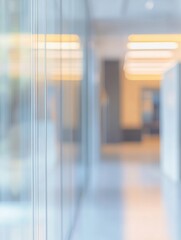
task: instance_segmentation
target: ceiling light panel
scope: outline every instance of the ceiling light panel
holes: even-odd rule
[[[133,59],[137,58],[135,59],[147,59],[154,58],[152,59],[156,58],[158,59],[165,58],[172,58],[174,55],[172,51],[130,51],[126,54],[126,58],[131,59],[131,58]]]
[[[131,50],[155,50],[166,49],[173,50],[178,48],[179,46],[177,42],[131,42],[127,44],[127,48]]]
[[[89,0],[89,4],[91,11],[91,15],[95,21],[95,19],[99,19],[97,20],[101,19],[105,20],[114,19],[118,19],[120,18],[120,14],[123,0],[113,0],[115,1],[107,0]]]

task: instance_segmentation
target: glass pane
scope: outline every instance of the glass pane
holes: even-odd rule
[[[83,0],[50,0],[0,0],[0,7],[0,236],[0,240],[28,239],[32,240],[55,239],[66,239],[70,236],[74,222],[85,180],[86,162],[87,153],[86,148],[86,103],[85,98],[87,90],[86,65],[86,21],[85,4]]]
[[[30,19],[31,15],[31,2],[22,0],[22,1],[15,0],[15,1],[8,0],[2,1],[0,3],[0,57],[1,72],[0,70],[0,214],[0,239],[5,240],[14,239],[14,235],[18,239],[32,239],[32,196],[31,173],[32,168],[31,123],[31,36],[31,23]]]

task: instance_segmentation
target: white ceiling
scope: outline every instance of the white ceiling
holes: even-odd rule
[[[160,16],[174,16],[179,14],[181,9],[181,1],[179,0],[152,0],[154,3],[154,7],[151,11],[146,8],[146,2],[150,1],[148,0],[88,0],[90,8],[92,18],[95,19],[116,19],[140,17],[153,16],[157,15]]]
[[[88,0],[89,2],[90,13],[93,24],[93,28],[96,34],[114,34],[127,33],[127,34],[136,32],[137,33],[156,33],[181,32],[181,0]],[[154,7],[152,10],[148,10],[145,5],[147,1],[154,1]]]
[[[90,11],[92,19],[108,19],[106,20],[113,19],[117,19],[120,17],[121,7],[122,3],[124,0],[89,0]]]

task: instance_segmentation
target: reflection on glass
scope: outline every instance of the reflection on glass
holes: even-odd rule
[[[84,1],[80,0],[76,4],[71,0],[61,3],[54,0],[50,2],[44,0],[18,1],[1,1],[0,48],[0,236],[0,240],[25,239],[35,240],[50,239],[66,239],[70,236],[84,183],[84,178],[86,170],[86,158],[84,142],[86,135],[84,127],[86,113],[82,94],[87,91],[86,86],[86,43],[87,39],[86,24],[86,10]],[[63,6],[63,13],[59,10]],[[69,12],[70,7],[75,10]]]

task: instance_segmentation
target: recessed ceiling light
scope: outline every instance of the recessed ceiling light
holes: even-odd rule
[[[155,4],[154,5],[154,1],[150,0],[148,0],[147,2],[146,0],[145,7],[147,10],[152,10],[153,9]]]
[[[159,50],[153,51],[142,51],[136,50],[138,51],[129,51],[126,55],[126,59],[157,59],[155,58],[159,59],[163,59],[172,58],[173,56],[173,52],[171,51],[167,51],[169,50],[163,51],[164,50],[160,51]]]
[[[135,50],[150,50],[169,49],[173,50],[178,48],[179,46],[177,42],[129,42],[127,45],[128,49]]]

